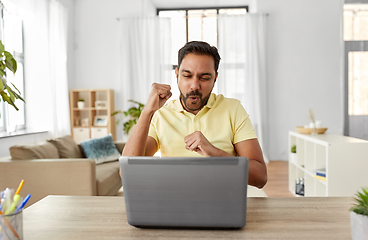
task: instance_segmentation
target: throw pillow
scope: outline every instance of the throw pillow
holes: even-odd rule
[[[114,143],[111,135],[110,135],[103,137],[84,141],[80,143],[87,158],[94,159],[97,165],[101,163],[118,160],[121,155],[117,149]]]
[[[61,159],[62,158],[83,158],[82,154],[78,146],[69,134],[66,136],[54,139],[46,140],[49,142],[53,144],[58,150]]]
[[[14,146],[9,149],[11,157],[14,160],[20,160],[41,159],[59,159],[59,153],[57,149],[53,144],[46,142],[43,143],[35,145],[18,146],[18,145]]]

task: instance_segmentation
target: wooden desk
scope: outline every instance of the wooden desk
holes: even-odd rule
[[[349,209],[353,202],[350,197],[334,198],[305,198],[301,197],[295,198],[248,198],[247,223],[245,228],[238,230],[177,230],[155,229],[140,229],[130,226],[127,222],[124,201],[123,197],[77,196],[48,196],[24,210],[23,216],[24,220],[23,226],[25,239],[30,240],[35,239],[39,240],[46,239],[120,239],[283,239],[351,239]]]

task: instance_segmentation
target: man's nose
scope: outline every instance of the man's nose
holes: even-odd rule
[[[200,82],[198,77],[193,77],[191,84],[191,90],[196,91],[194,90],[200,89]]]

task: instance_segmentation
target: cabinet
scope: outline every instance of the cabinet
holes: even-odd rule
[[[114,92],[110,89],[77,89],[70,91],[70,115],[72,138],[78,143],[85,140],[102,137],[111,133],[114,141],[116,140],[115,123],[115,119],[111,114],[114,110]],[[79,99],[84,99],[84,107],[77,103]]]
[[[368,176],[367,172],[368,166],[368,141],[340,135],[327,134],[313,135],[308,135],[290,131],[289,134],[289,190],[295,194],[296,179],[304,178],[304,194],[306,197],[321,196],[352,196],[364,186],[368,185]],[[315,169],[325,169],[326,177],[324,180],[316,179]],[[297,162],[291,161],[291,155],[290,150],[292,145],[296,145]]]

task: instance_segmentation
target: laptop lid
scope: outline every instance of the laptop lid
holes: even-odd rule
[[[138,227],[153,227],[224,228],[240,228],[245,226],[246,220],[246,209],[249,159],[242,157],[200,157],[196,158],[174,157],[124,157],[119,158],[120,164],[128,224]]]

